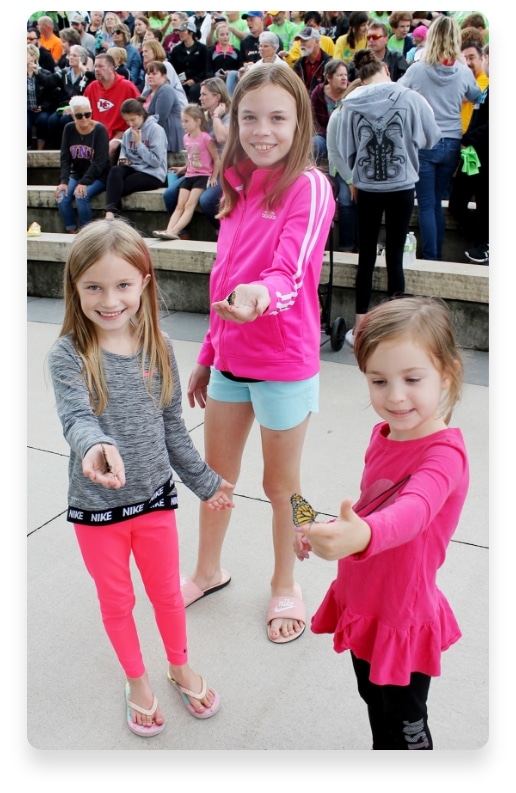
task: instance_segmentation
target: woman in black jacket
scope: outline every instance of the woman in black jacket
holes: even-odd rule
[[[181,24],[178,31],[181,38],[180,43],[175,46],[169,56],[169,60],[176,71],[190,103],[198,103],[199,99],[201,82],[206,78],[207,54],[207,47],[198,40],[199,36],[194,20],[190,18]]]
[[[72,119],[69,103],[73,96],[83,95],[86,88],[95,78],[94,72],[87,69],[88,53],[86,49],[79,45],[75,45],[70,48],[68,57],[70,66],[60,72],[54,73],[52,80],[55,85],[55,96],[57,100],[57,108],[50,116],[48,120],[48,144],[50,149],[59,149],[61,145],[62,133],[64,128]]]

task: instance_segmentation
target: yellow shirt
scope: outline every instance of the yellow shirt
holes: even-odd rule
[[[335,46],[333,58],[344,60],[347,64],[352,60],[356,51],[367,48],[367,38],[364,36],[363,38],[356,41],[355,48],[351,48],[348,44],[348,34],[338,37]]]
[[[474,103],[467,101],[463,101],[461,113],[462,131],[462,135],[466,132],[469,126],[474,108]],[[489,85],[489,77],[482,71],[479,76],[475,78],[478,85],[482,91]]]
[[[284,60],[292,67],[297,60],[301,57],[301,51],[300,40],[296,39],[293,44],[292,47],[285,57]],[[336,57],[334,55],[335,45],[330,36],[320,35],[320,45],[322,50],[332,57]]]

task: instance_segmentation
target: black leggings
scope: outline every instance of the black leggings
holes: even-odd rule
[[[433,743],[428,725],[426,704],[431,678],[427,675],[417,672],[412,672],[409,686],[386,685],[382,686],[371,683],[369,679],[370,664],[351,653],[354,668],[358,684],[358,690],[361,697],[367,704],[369,720],[372,733],[374,750],[433,750]]]
[[[136,170],[133,167],[125,165],[117,165],[110,168],[106,186],[106,211],[117,213],[121,208],[121,198],[134,192],[158,189],[163,186],[163,182],[155,177]]]
[[[377,256],[377,243],[383,215],[385,211],[385,256],[387,272],[387,291],[389,296],[400,295],[405,292],[405,282],[403,268],[403,251],[413,209],[415,192],[413,188],[394,192],[373,192],[358,190],[357,197],[357,218],[359,253],[355,289],[356,314],[366,314],[369,307],[372,291],[373,272]]]

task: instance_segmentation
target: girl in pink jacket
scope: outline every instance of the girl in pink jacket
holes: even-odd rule
[[[286,643],[299,637],[305,629],[306,615],[301,591],[294,579],[293,527],[289,496],[299,487],[301,453],[310,415],[318,410],[320,319],[318,288],[324,251],[335,209],[330,183],[322,173],[311,166],[312,124],[310,101],[304,85],[295,74],[280,65],[257,65],[240,80],[232,99],[230,126],[222,163],[223,198],[216,260],[210,278],[210,326],[188,385],[189,402],[205,408],[205,459],[229,481],[237,481],[246,441],[255,417],[260,424],[264,467],[263,487],[272,507],[274,558],[266,636],[275,643]],[[213,517],[201,507],[198,565],[191,577],[183,577],[182,590],[186,606],[228,585],[231,576],[221,566],[221,551],[229,519]]]

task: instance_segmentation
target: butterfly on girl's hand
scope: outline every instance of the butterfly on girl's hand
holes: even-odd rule
[[[103,456],[105,466],[105,470],[104,473],[112,473],[113,470],[108,460],[106,452],[103,444],[101,444],[101,448]]]
[[[311,524],[315,520],[317,513],[309,503],[300,495],[295,493],[290,497],[293,513],[293,522],[296,527],[301,527],[307,524]]]

